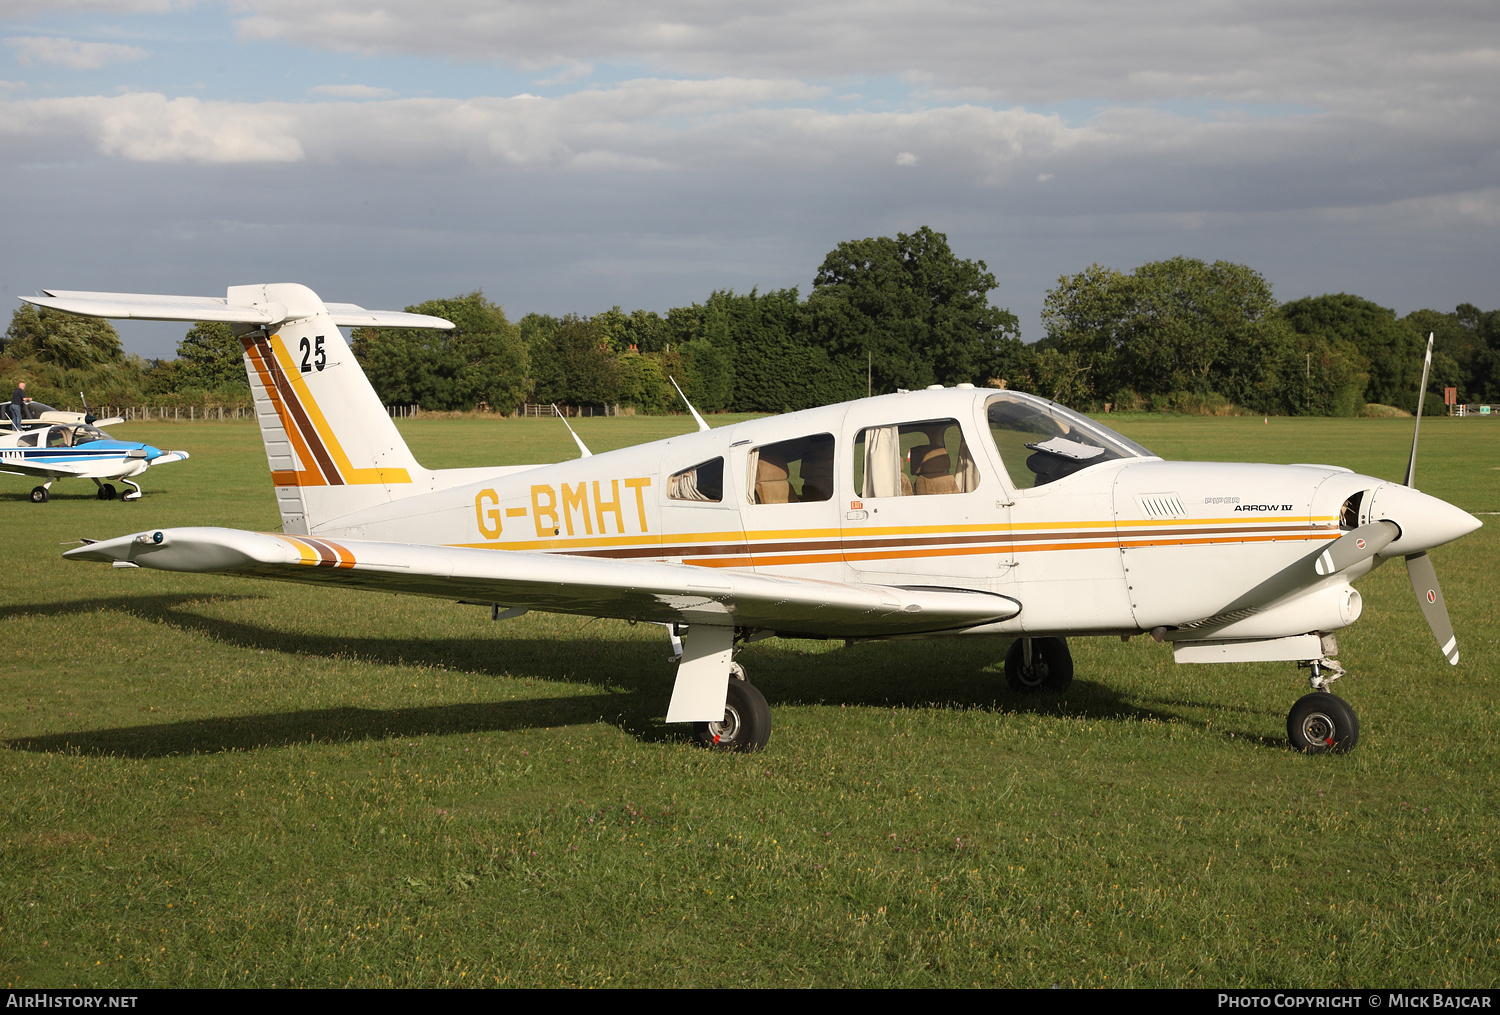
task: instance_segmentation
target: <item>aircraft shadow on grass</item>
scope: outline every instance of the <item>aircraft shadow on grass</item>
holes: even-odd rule
[[[608,627],[569,642],[569,651],[559,653],[556,639],[506,636],[432,639],[337,636],[291,632],[246,621],[205,616],[189,608],[205,601],[253,602],[266,596],[166,594],[69,601],[0,608],[0,619],[115,612],[189,631],[228,647],[329,660],[350,660],[395,667],[441,667],[495,678],[552,680],[601,686],[607,693],[385,709],[336,708],[211,718],[14,738],[3,745],[19,750],[146,757],[279,747],[312,741],[350,741],[608,723],[647,743],[685,737],[685,727],[662,723],[673,675],[665,635],[660,642],[613,637]],[[791,643],[753,643],[740,656],[771,705],[842,705],[862,707],[949,708],[1125,721],[1175,720],[1194,725],[1207,725],[1168,706],[1195,707],[1195,702],[1133,702],[1101,683],[1077,678],[1065,695],[1036,697],[1010,692],[998,664],[1008,643],[1003,639],[858,643],[833,651],[808,652]],[[1258,733],[1216,727],[1217,732],[1256,742]]]

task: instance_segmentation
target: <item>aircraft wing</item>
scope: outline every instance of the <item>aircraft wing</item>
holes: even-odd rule
[[[20,458],[0,457],[0,472],[16,475],[53,479],[76,477],[82,472],[59,463],[50,463],[44,466],[29,463]]]
[[[1016,616],[1022,607],[1010,598],[983,592],[831,582],[671,563],[371,541],[337,540],[209,527],[162,529],[93,543],[64,552],[68,559],[115,562],[172,571],[225,574],[412,594],[554,612],[645,621],[730,626],[827,637],[883,636],[964,628]]]

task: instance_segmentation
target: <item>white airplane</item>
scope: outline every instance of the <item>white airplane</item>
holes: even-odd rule
[[[124,421],[118,417],[99,420],[86,413],[60,411],[33,401],[19,430],[8,418],[0,432],[0,472],[45,479],[29,493],[32,503],[44,503],[50,499],[50,487],[58,480],[70,478],[90,479],[95,483],[99,500],[113,500],[117,491],[109,481],[121,482],[133,488],[120,499],[127,501],[139,500],[143,491],[132,479],[152,467],[189,459],[187,451],[164,451],[148,444],[115,440],[101,428]]]
[[[742,751],[763,748],[772,728],[767,702],[733,659],[737,647],[765,636],[845,639],[999,637],[1015,639],[1005,658],[1006,681],[1017,691],[1060,692],[1073,676],[1067,637],[1144,635],[1171,643],[1178,663],[1292,660],[1309,669],[1312,692],[1295,703],[1287,719],[1290,743],[1304,752],[1347,751],[1358,741],[1357,716],[1328,686],[1340,676],[1336,632],[1358,620],[1362,599],[1352,583],[1386,560],[1404,558],[1423,612],[1450,664],[1459,656],[1428,550],[1475,530],[1478,519],[1413,487],[1416,442],[1404,486],[1334,466],[1169,462],[1080,414],[1033,395],[964,385],[882,396],[709,429],[659,442],[576,459],[558,464],[433,471],[415,461],[337,329],[343,323],[447,328],[448,321],[327,304],[302,285],[231,287],[226,300],[60,293],[31,302],[84,315],[232,321],[241,339],[283,523],[281,534],[205,527],[150,530],[68,550],[64,557],[141,567],[348,586],[490,605],[497,619],[537,610],[662,623],[684,636],[666,721],[692,723],[698,742]]]

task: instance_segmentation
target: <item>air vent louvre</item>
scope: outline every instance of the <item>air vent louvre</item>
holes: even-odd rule
[[[1136,496],[1137,504],[1146,517],[1154,519],[1183,518],[1187,513],[1178,494],[1174,493],[1145,493]]]

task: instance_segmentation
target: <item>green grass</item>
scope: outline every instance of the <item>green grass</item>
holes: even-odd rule
[[[1465,658],[1450,669],[1436,652],[1398,564],[1364,578],[1365,617],[1340,638],[1350,675],[1338,689],[1361,712],[1361,747],[1348,757],[1301,757],[1285,748],[1284,715],[1306,686],[1290,664],[1179,667],[1150,639],[1074,641],[1078,678],[1063,702],[1011,697],[998,670],[1004,641],[831,644],[765,640],[740,657],[774,708],[772,747],[756,757],[704,753],[661,722],[672,679],[661,629],[538,615],[492,625],[483,609],[418,599],[65,563],[59,543],[161,525],[278,526],[259,438],[251,423],[150,423],[116,429],[195,456],[147,475],[142,503],[96,502],[85,484],[60,484],[50,505],[27,503],[25,479],[0,476],[0,608],[10,659],[0,664],[0,983],[21,986],[851,985],[1492,986],[1500,973],[1497,857],[1500,713],[1496,524],[1434,553]],[[1110,422],[1170,458],[1331,462],[1392,478],[1404,472],[1411,421],[1131,417]],[[433,467],[553,460],[577,453],[557,421],[416,420],[402,425],[419,459]],[[1424,420],[1419,486],[1473,511],[1500,511],[1500,434],[1488,420]],[[683,418],[576,420],[596,452],[689,429]]]

